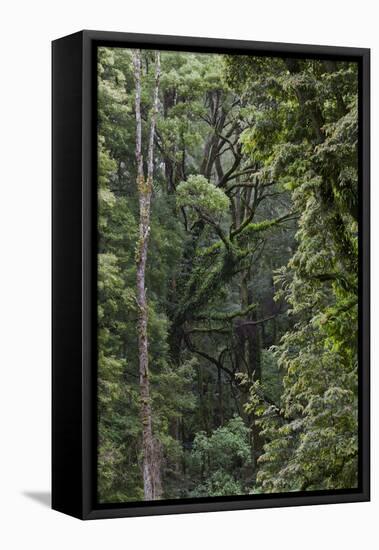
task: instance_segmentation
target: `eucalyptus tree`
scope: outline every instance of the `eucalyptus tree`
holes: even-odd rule
[[[135,89],[136,143],[137,180],[137,186],[139,201],[139,234],[136,249],[136,258],[137,270],[136,274],[137,288],[136,298],[138,310],[138,340],[142,434],[143,472],[144,494],[145,500],[153,500],[159,498],[161,493],[160,468],[160,453],[158,441],[153,435],[149,372],[148,339],[147,325],[148,321],[148,306],[146,293],[145,276],[151,218],[151,201],[153,186],[155,129],[158,110],[158,99],[160,72],[160,52],[155,53],[155,83],[150,124],[150,130],[147,151],[147,172],[145,177],[142,150],[141,88],[141,54],[140,50],[134,50],[133,57]]]

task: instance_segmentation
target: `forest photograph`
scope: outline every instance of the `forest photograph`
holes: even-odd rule
[[[100,46],[97,52],[97,500],[100,504],[354,489],[358,487],[358,265],[359,198],[358,185],[358,62],[348,60],[168,51]]]

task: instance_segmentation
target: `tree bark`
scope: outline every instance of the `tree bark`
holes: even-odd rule
[[[160,498],[161,492],[160,467],[160,453],[158,443],[153,434],[152,421],[152,411],[150,391],[148,345],[148,307],[145,284],[146,266],[150,228],[150,219],[151,199],[153,183],[154,151],[154,141],[156,120],[158,111],[158,97],[160,73],[160,62],[159,53],[156,54],[155,75],[155,85],[148,148],[147,175],[145,179],[142,152],[141,86],[141,52],[137,49],[133,54],[134,76],[135,82],[136,142],[137,186],[139,201],[139,236],[136,248],[138,321],[137,323],[138,335],[140,402],[140,410],[142,427],[143,480],[145,500],[152,500]]]

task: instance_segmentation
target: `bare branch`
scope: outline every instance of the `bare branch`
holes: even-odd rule
[[[204,358],[214,365],[216,366],[226,373],[233,379],[234,379],[234,373],[229,369],[222,364],[219,360],[196,348],[195,348],[188,335],[185,335],[184,338],[187,346],[189,350]]]

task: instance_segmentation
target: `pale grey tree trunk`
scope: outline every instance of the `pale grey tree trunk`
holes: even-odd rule
[[[135,102],[136,120],[136,150],[137,172],[137,185],[139,201],[139,235],[136,247],[137,281],[138,327],[139,372],[140,394],[140,408],[142,428],[143,479],[145,500],[152,500],[160,498],[161,492],[160,469],[160,452],[158,443],[153,434],[152,419],[152,411],[150,391],[148,347],[148,307],[145,284],[146,265],[148,250],[148,244],[150,229],[150,216],[153,181],[154,155],[154,141],[156,121],[158,112],[158,97],[160,74],[160,57],[157,51],[155,65],[155,82],[148,147],[147,174],[145,179],[142,152],[141,86],[141,51],[136,49],[133,53],[134,74],[136,94]]]

